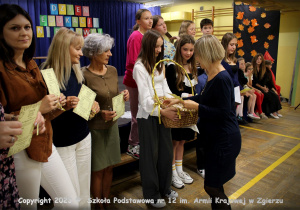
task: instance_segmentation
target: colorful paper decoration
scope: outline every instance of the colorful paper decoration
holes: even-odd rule
[[[76,33],[83,35],[83,31],[82,28],[76,28]]]
[[[43,26],[36,26],[37,38],[44,38],[44,30]]]
[[[103,34],[102,28],[98,28],[97,31],[98,33]]]
[[[240,48],[237,52],[240,57],[244,56],[245,54],[243,50],[241,49]]]
[[[54,27],[54,36],[60,28],[61,27]]]
[[[74,28],[71,27],[70,30],[75,31]]]
[[[48,18],[48,26],[56,26],[55,17],[56,16],[49,15]]]
[[[63,27],[64,26],[63,17],[64,16],[56,16],[56,26],[62,26]]]
[[[83,36],[86,37],[90,34],[90,29],[88,28],[84,28],[83,32]]]
[[[47,33],[46,37],[49,38],[51,37],[50,32],[50,27],[46,27],[46,35]]]
[[[97,33],[97,30],[95,28],[91,28],[93,29],[90,29],[90,34]]]
[[[244,12],[238,12],[236,19],[242,20],[243,18]]]
[[[79,23],[80,27],[85,28],[86,26],[86,17],[79,17]]]
[[[99,18],[93,18],[93,25],[95,28],[99,28]]]
[[[59,15],[66,15],[66,4],[58,4],[59,11]]]
[[[238,46],[238,48],[240,48],[244,46],[243,41],[243,39],[239,39],[237,42]]]
[[[84,16],[89,16],[89,6],[82,6],[83,17]]]
[[[50,4],[50,14],[53,15],[58,15],[58,5],[56,4]]]
[[[81,6],[75,5],[75,15],[77,16],[81,16],[82,12],[81,10]]]
[[[40,26],[47,26],[47,15],[40,15]]]
[[[72,27],[76,28],[77,26],[78,28],[78,17],[72,17]]]
[[[74,6],[72,5],[66,5],[67,11],[67,15],[74,15]]]
[[[93,27],[92,18],[87,18],[87,27],[92,28]]]
[[[256,39],[256,35],[254,35],[250,36],[250,38],[253,45],[255,43],[258,42],[257,37]]]
[[[64,16],[64,26],[67,27],[72,27],[72,21],[71,16]]]
[[[247,19],[244,19],[243,22],[244,25],[248,26],[250,23],[251,22]]]

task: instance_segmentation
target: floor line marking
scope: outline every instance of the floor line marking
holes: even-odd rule
[[[276,135],[285,137],[294,139],[299,140],[300,140],[300,138],[290,136],[277,133],[264,130],[259,129],[246,126],[239,125],[241,126],[239,127],[241,127],[254,130],[267,133]]]
[[[249,189],[260,180],[269,173],[275,168],[283,162],[289,157],[297,151],[300,147],[300,143],[297,145],[276,161],[263,171],[255,177],[242,187],[230,196],[229,197],[230,201],[232,199],[236,199],[239,197]]]

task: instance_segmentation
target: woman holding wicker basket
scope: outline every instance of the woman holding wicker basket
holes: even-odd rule
[[[144,199],[153,199],[152,206],[158,208],[164,207],[166,204],[163,197],[174,198],[179,196],[175,191],[171,190],[172,168],[172,160],[173,154],[172,146],[171,129],[164,126],[164,124],[160,123],[160,114],[163,116],[175,121],[180,119],[178,118],[177,111],[174,107],[171,108],[161,109],[159,104],[155,99],[154,87],[159,97],[170,97],[171,92],[166,81],[164,71],[164,64],[157,65],[156,69],[152,72],[157,61],[163,59],[164,52],[163,43],[163,37],[157,32],[153,30],[149,30],[143,35],[141,50],[133,70],[133,77],[137,84],[139,96],[139,107],[137,115],[139,139],[140,139],[140,158],[139,162],[142,185]],[[154,83],[152,83],[152,75],[154,78]]]
[[[225,54],[224,49],[216,37],[212,35],[207,35],[200,38],[195,45],[195,53],[196,59],[200,64],[206,70],[208,77],[205,87],[199,95],[187,98],[191,100],[168,99],[164,101],[164,104],[170,106],[177,103],[182,103],[188,109],[196,109],[200,118],[200,134],[204,141],[205,161],[205,173],[204,189],[212,199],[212,208],[229,209],[231,208],[228,201],[228,197],[225,195],[223,185],[235,176],[235,162],[241,148],[241,135],[235,115],[235,105],[233,84],[230,76],[221,64]],[[218,203],[214,202],[218,199],[227,199],[227,203]]]

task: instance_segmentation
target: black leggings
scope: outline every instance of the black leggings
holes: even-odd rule
[[[212,199],[211,208],[214,209],[231,209],[231,207],[227,196],[225,195],[223,186],[218,188],[212,187],[210,187],[206,185],[205,184],[204,188],[207,193],[211,198]]]

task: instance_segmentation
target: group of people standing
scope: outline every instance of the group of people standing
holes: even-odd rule
[[[241,148],[241,137],[236,116],[234,87],[239,85],[235,55],[236,37],[225,34],[221,44],[213,34],[213,22],[208,19],[202,20],[200,26],[204,36],[195,42],[195,24],[191,21],[184,21],[180,28],[178,37],[172,37],[168,40],[164,39],[165,34],[169,36],[166,25],[162,17],[158,15],[153,16],[148,9],[139,9],[136,14],[136,24],[127,42],[126,70],[123,82],[127,89],[120,92],[118,85],[118,76],[116,68],[108,64],[114,39],[107,34],[91,34],[84,38],[70,29],[61,28],[55,35],[50,45],[46,61],[42,64],[41,69],[53,68],[61,91],[61,96],[49,95],[39,68],[33,59],[35,44],[32,21],[27,12],[17,5],[2,4],[0,8],[0,96],[1,122],[0,131],[1,189],[0,208],[21,208],[17,198],[38,199],[40,184],[52,198],[68,198],[70,202],[55,203],[55,207],[64,208],[90,208],[88,200],[91,196],[101,199],[109,199],[113,173],[113,166],[121,161],[118,125],[113,119],[117,114],[112,108],[112,98],[122,92],[124,101],[130,100],[132,119],[127,154],[139,159],[141,179],[144,199],[153,199],[151,205],[158,208],[166,205],[164,197],[173,198],[178,197],[178,193],[171,189],[171,185],[179,189],[193,183],[193,179],[183,168],[184,143],[195,138],[197,131],[197,173],[204,178],[204,188],[212,199],[212,208],[230,208],[230,205],[214,202],[214,198],[228,199],[224,192],[223,185],[235,175],[235,161]],[[22,131],[20,122],[16,121],[21,107],[42,101],[35,123],[35,128],[40,127],[39,136],[34,129],[31,146],[11,157],[7,157],[8,148],[12,146]],[[198,110],[199,120],[197,125],[186,128],[170,129],[159,123],[159,116],[164,116],[174,121],[180,120],[176,109],[170,105],[183,102],[184,107]],[[83,83],[97,94],[91,110],[93,116],[88,122],[73,112],[79,101],[78,95]],[[274,99],[271,83],[267,83],[265,65],[262,58],[260,64],[254,65],[253,86],[258,88],[270,102]],[[154,89],[159,97],[164,97],[167,108],[161,109],[156,105]],[[275,115],[280,108],[280,104],[265,106],[265,112]],[[84,54],[90,61],[90,65],[80,68],[80,58]],[[160,63],[153,69],[156,63],[165,58],[172,59],[181,65],[184,70],[171,62]],[[251,100],[248,116],[255,116],[253,102]],[[106,207],[107,203],[99,203],[97,207],[102,208]],[[173,99],[172,93],[184,100]],[[196,90],[197,95],[192,95],[192,89]],[[58,105],[62,106],[65,110],[58,109]],[[151,81],[154,73],[154,85]],[[254,98],[254,92],[248,95]],[[36,208],[36,202],[31,206]]]

